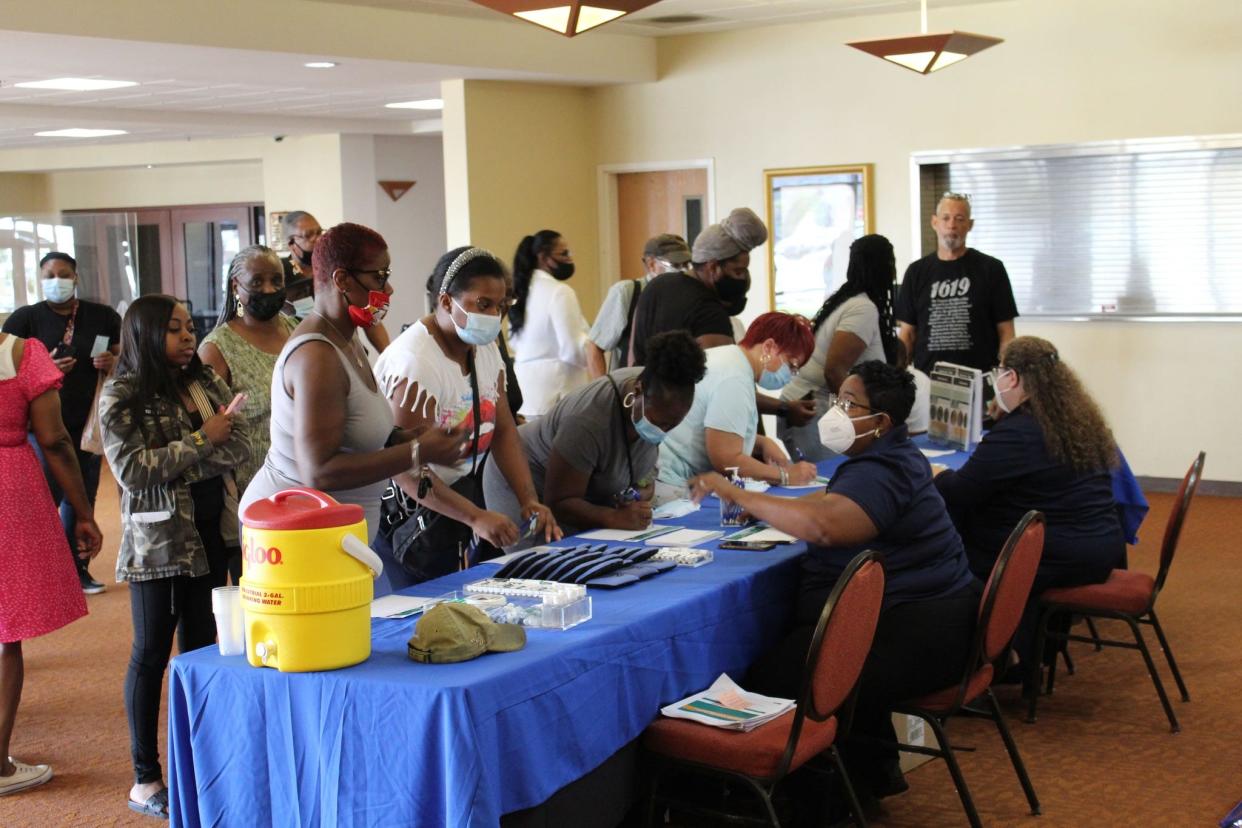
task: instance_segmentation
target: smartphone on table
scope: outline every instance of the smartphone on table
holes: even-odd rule
[[[756,541],[736,540],[734,541],[724,541],[719,544],[719,549],[730,549],[752,551],[767,551],[775,548],[777,544],[771,541]]]

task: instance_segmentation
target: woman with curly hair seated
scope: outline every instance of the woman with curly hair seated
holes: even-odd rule
[[[1118,462],[1118,449],[1102,412],[1069,366],[1060,357],[1052,342],[1026,335],[1012,340],[1003,351],[1000,367],[993,372],[996,401],[1002,415],[959,471],[942,470],[934,480],[964,541],[972,571],[986,579],[1009,534],[1028,510],[1040,510],[1047,520],[1043,554],[1026,613],[1015,638],[1015,648],[1023,662],[1033,656],[1036,627],[1035,604],[1044,589],[1104,582],[1113,568],[1123,565],[1125,549],[1109,472]]]

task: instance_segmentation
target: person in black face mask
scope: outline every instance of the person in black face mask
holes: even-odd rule
[[[285,274],[278,255],[267,247],[256,245],[242,249],[232,260],[224,291],[221,314],[214,329],[202,342],[198,351],[200,359],[211,366],[235,393],[246,393],[246,399],[239,412],[252,427],[247,430],[250,458],[234,471],[239,492],[243,491],[265,459],[269,445],[270,385],[276,360],[296,324],[294,319],[280,312],[286,301]],[[235,584],[240,576],[240,556],[228,563]]]

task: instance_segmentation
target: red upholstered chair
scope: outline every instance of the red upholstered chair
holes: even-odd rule
[[[1140,651],[1152,680],[1173,732],[1178,732],[1180,727],[1139,625],[1148,625],[1153,627],[1183,701],[1188,703],[1189,695],[1153,606],[1164,585],[1175,554],[1183,523],[1200,480],[1206,456],[1201,451],[1183,479],[1164,533],[1158,573],[1154,580],[1149,574],[1127,569],[1114,569],[1105,583],[1046,590],[1040,598],[1042,612],[1036,652],[1042,654],[1046,640],[1077,641]],[[1134,642],[1085,637],[1050,629],[1055,618],[1066,614],[1117,619],[1127,622],[1133,635]],[[1028,702],[1028,722],[1035,722],[1038,693],[1033,693]],[[1055,661],[1048,670],[1046,693],[1051,694],[1054,686],[1056,669]]]
[[[762,800],[766,814],[763,824],[780,825],[771,799],[775,786],[787,775],[827,751],[844,784],[856,824],[865,827],[866,822],[835,744],[838,733],[837,713],[851,697],[870,649],[883,598],[885,577],[877,552],[864,552],[851,561],[830,594],[821,613],[807,656],[802,684],[795,710],[748,732],[725,730],[679,719],[659,718],[643,732],[643,746],[655,758],[648,813],[648,823],[657,804],[660,773],[669,765],[681,765],[745,782]],[[731,819],[747,819],[730,814]]]
[[[895,711],[925,720],[936,736],[938,747],[899,745],[901,750],[939,757],[945,760],[971,826],[981,828],[982,824],[944,728],[947,719],[957,714],[990,718],[996,725],[1033,814],[1040,814],[1039,802],[1017,748],[990,687],[995,673],[994,663],[1005,653],[1022,617],[1043,551],[1045,522],[1042,513],[1031,511],[1026,514],[1011,534],[994,565],[982,597],[974,646],[961,682],[945,689],[899,705]],[[966,708],[966,704],[980,698],[988,700],[988,710]]]

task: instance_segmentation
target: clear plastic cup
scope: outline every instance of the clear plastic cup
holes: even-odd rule
[[[239,586],[227,586],[212,589],[213,612],[215,616],[220,654],[226,656],[243,655],[245,651],[244,621]]]

